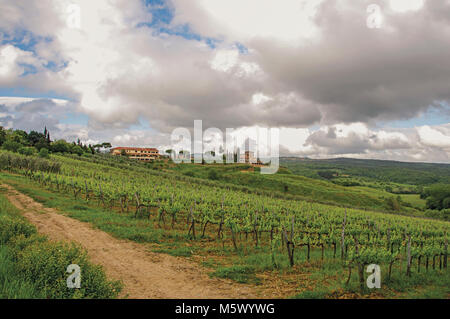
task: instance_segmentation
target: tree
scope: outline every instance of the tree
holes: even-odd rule
[[[31,131],[28,135],[28,141],[31,146],[35,146],[41,139],[45,139],[46,137],[45,138],[44,134],[34,131]]]
[[[6,138],[6,133],[3,127],[0,126],[0,146],[5,142]]]
[[[337,173],[333,171],[320,171],[316,173],[321,177],[329,180],[334,178]]]
[[[51,144],[51,148],[52,152],[57,153],[66,153],[70,151],[71,149],[71,145],[64,140],[59,140],[57,141],[56,141]]]
[[[450,197],[448,197],[444,199],[443,202],[443,209],[449,209],[450,207]]]
[[[44,137],[43,137],[41,138],[40,138],[38,142],[34,145],[38,151],[43,148],[45,148],[49,149],[50,147],[50,145]]]
[[[9,129],[6,138],[8,140],[13,141],[19,143],[23,145],[28,145],[28,133],[22,130],[14,130],[16,131],[10,130]]]
[[[2,146],[3,149],[14,152],[18,152],[19,148],[23,147],[23,145],[15,141],[12,141],[8,140],[4,142]]]
[[[423,193],[426,198],[426,208],[431,209],[439,210],[447,208],[446,206],[448,205],[450,200],[446,200],[450,197],[450,185],[446,184],[439,184],[431,186],[425,189]]]
[[[74,147],[73,145],[70,151],[72,154],[76,154],[80,156],[84,153],[83,149],[79,145],[75,145]]]
[[[395,211],[399,211],[400,209],[400,204],[397,198],[392,197],[388,197],[386,200],[386,203],[389,209]]]
[[[38,157],[45,158],[49,158],[49,152],[47,148],[41,148],[38,155],[40,156]]]
[[[46,141],[49,146],[51,143],[50,134],[45,125],[44,134],[44,138]]]
[[[30,156],[35,154],[36,153],[36,149],[33,147],[22,147],[18,149],[18,153],[22,154],[23,155]]]

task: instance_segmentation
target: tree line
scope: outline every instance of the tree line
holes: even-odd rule
[[[50,153],[62,153],[75,154],[80,156],[84,154],[94,154],[100,152],[101,149],[106,149],[111,148],[111,144],[107,142],[94,145],[82,143],[80,139],[75,142],[68,142],[63,139],[52,141],[50,136],[50,132],[45,127],[43,132],[32,131],[28,132],[21,130],[5,129],[0,126],[0,147],[5,150],[30,156],[38,154],[40,156],[44,158],[48,157]]]

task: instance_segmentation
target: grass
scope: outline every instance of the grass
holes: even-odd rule
[[[44,298],[44,296],[32,281],[24,279],[17,271],[12,249],[5,244],[0,244],[0,299],[37,299]],[[5,188],[0,188],[0,217],[6,217],[24,221],[23,217],[19,214],[19,210],[8,202],[2,193],[5,192]]]
[[[331,290],[323,289],[320,289],[312,291],[308,290],[307,290],[297,295],[293,296],[293,299],[324,299],[328,297],[331,293]]]
[[[33,282],[23,279],[17,272],[11,249],[4,245],[0,245],[0,299],[38,299],[45,298],[45,296],[36,286]]]
[[[421,199],[419,194],[402,194],[400,196],[402,200],[403,201],[410,204],[411,206],[421,210],[424,210],[426,206],[426,200],[422,199]]]
[[[215,277],[222,278],[231,279],[239,283],[243,283],[260,284],[260,279],[256,277],[255,273],[256,271],[252,266],[246,266],[236,265],[229,267],[220,267],[215,271],[210,274],[211,277]]]
[[[191,257],[193,254],[193,249],[190,247],[174,247],[170,248],[163,248],[153,249],[153,252],[167,254],[176,257]]]

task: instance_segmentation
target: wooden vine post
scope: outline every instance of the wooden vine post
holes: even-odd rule
[[[89,201],[89,192],[87,184],[87,181],[86,180],[84,181],[85,185],[86,200],[87,201]]]
[[[99,185],[100,199],[102,202],[103,206],[105,206],[105,204],[102,190],[100,182]]]
[[[190,235],[192,231],[193,238],[196,239],[195,230],[195,219],[193,213],[193,209],[191,205],[190,211],[190,215],[189,213],[190,219],[191,224],[188,232],[188,235]]]
[[[446,270],[447,266],[448,246],[448,238],[446,238],[445,241],[444,256],[444,267]]]
[[[364,265],[361,261],[357,261],[358,271],[359,280],[360,286],[361,291],[364,290]],[[354,238],[355,242],[355,247],[356,257],[357,259],[360,255],[359,254],[359,243],[357,238],[355,236]]]
[[[407,276],[411,277],[411,235],[408,235],[407,255]]]
[[[284,228],[282,229],[285,241],[289,259],[290,263],[290,266],[293,267],[294,265],[294,252],[295,246],[293,241],[294,229],[294,223],[295,221],[293,216],[292,218],[291,229],[290,238],[289,238],[285,229]]]
[[[344,220],[342,225],[341,242],[341,259],[344,259],[345,251],[345,231],[347,215],[347,210],[346,208],[345,213]]]

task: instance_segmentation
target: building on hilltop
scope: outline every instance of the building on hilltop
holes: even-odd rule
[[[239,162],[242,163],[252,164],[257,163],[257,160],[254,155],[254,152],[248,151],[246,151],[242,154],[240,154],[240,158]]]
[[[131,159],[134,159],[142,161],[151,161],[156,160],[161,158],[161,154],[160,156],[158,149],[154,148],[148,148],[126,147],[117,147],[112,149],[111,150],[111,154],[117,156],[124,155]]]

